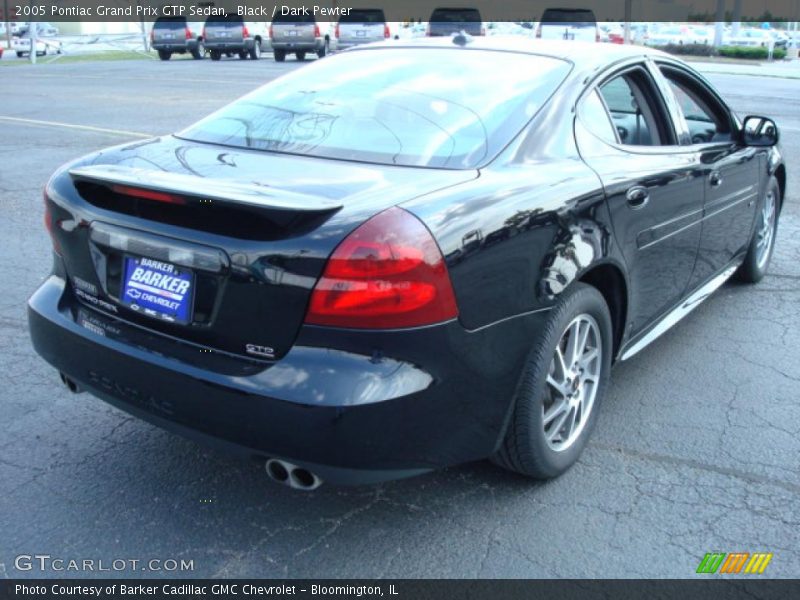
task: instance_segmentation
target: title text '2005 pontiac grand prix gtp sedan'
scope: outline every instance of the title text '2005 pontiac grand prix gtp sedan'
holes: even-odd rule
[[[323,480],[350,484],[392,479],[487,457],[509,469],[537,478],[558,476],[577,459],[593,428],[614,361],[628,359],[666,330],[733,274],[752,283],[763,277],[771,256],[786,180],[775,123],[766,117],[738,117],[702,78],[685,64],[657,51],[625,46],[475,38],[460,33],[452,38],[367,45],[296,70],[240,99],[180,133],[100,151],[62,167],[45,186],[45,218],[54,246],[54,271],[29,301],[29,324],[35,348],[74,390],[85,390],[150,422],[209,441],[218,441],[265,461],[270,476],[294,487],[313,490]]]

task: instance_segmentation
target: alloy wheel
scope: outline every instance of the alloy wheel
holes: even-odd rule
[[[777,210],[775,194],[773,190],[769,190],[765,199],[764,205],[761,211],[759,227],[756,240],[757,262],[759,269],[763,269],[769,257],[775,229],[775,221]]]
[[[575,317],[566,328],[562,334],[551,361],[546,381],[545,395],[542,407],[543,415],[542,421],[545,439],[551,449],[558,452],[566,450],[578,439],[589,419],[594,403],[600,381],[602,367],[602,339],[599,325],[592,315],[584,313]]]

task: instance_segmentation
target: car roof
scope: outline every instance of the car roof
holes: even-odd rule
[[[631,57],[646,56],[672,57],[662,51],[642,46],[578,41],[544,40],[515,36],[472,36],[465,45],[456,44],[451,37],[414,38],[403,40],[393,40],[364,45],[347,51],[359,51],[383,48],[463,48],[473,50],[505,51],[553,57],[571,62],[583,68],[596,68]]]

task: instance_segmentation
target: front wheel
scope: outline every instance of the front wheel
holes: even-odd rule
[[[318,49],[317,54],[318,58],[323,58],[325,57],[327,52],[325,46],[323,46],[319,51]]]
[[[530,477],[542,479],[555,477],[566,471],[579,457],[595,424],[597,413],[608,383],[612,350],[612,326],[609,310],[602,295],[593,286],[577,283],[563,295],[558,303],[549,313],[548,319],[527,360],[514,400],[514,410],[502,445],[492,460],[502,467]]]
[[[260,59],[261,55],[261,43],[258,39],[254,43],[253,48],[249,52],[250,59],[255,60]]]
[[[756,283],[762,279],[766,273],[772,256],[777,229],[780,205],[780,188],[776,178],[772,175],[768,182],[763,199],[759,206],[756,225],[744,261],[737,271],[736,276],[739,280],[748,283]]]

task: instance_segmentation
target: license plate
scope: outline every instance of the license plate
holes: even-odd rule
[[[147,258],[135,257],[125,257],[125,265],[121,303],[133,310],[164,321],[185,324],[190,322],[194,283],[194,275],[190,270],[171,264]]]
[[[357,37],[365,37],[366,35],[366,31],[362,30],[357,30],[356,33]]]
[[[289,36],[296,37],[297,35],[297,31],[295,31],[291,30],[287,32]]]

